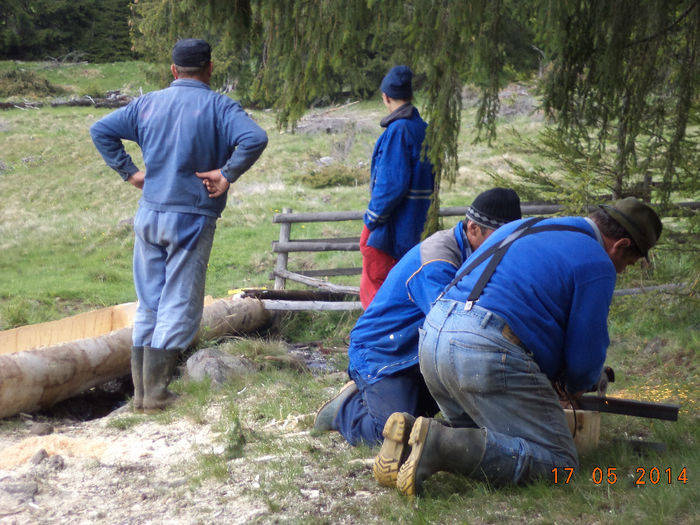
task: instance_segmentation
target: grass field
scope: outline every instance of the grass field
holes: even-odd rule
[[[426,495],[411,504],[392,491],[377,488],[364,470],[360,475],[347,466],[354,459],[370,456],[369,449],[333,446],[334,455],[297,449],[327,471],[336,468],[339,476],[353,474],[364,489],[376,492],[369,507],[342,508],[345,517],[355,515],[359,522],[434,523],[700,523],[697,512],[700,465],[700,421],[698,417],[700,325],[697,291],[700,263],[696,245],[662,240],[650,268],[633,267],[619,281],[618,288],[670,283],[688,283],[681,291],[615,298],[610,315],[611,343],[608,362],[618,374],[609,394],[620,397],[681,403],[680,421],[672,423],[603,414],[602,446],[582,458],[582,466],[569,483],[540,483],[525,487],[498,489],[453,476],[440,475],[426,484]],[[0,329],[58,318],[97,307],[136,300],[131,277],[132,219],[140,193],[107,168],[91,143],[87,128],[110,110],[87,108],[44,108],[0,111]],[[337,133],[279,132],[273,111],[251,111],[254,117],[270,136],[269,146],[258,163],[231,188],[228,206],[218,224],[208,273],[207,294],[221,298],[234,288],[272,286],[267,276],[275,262],[269,243],[278,237],[279,229],[270,219],[284,207],[299,211],[362,210],[367,203],[367,183],[316,189],[299,181],[319,170],[320,157],[332,157],[343,166],[367,171],[373,145],[381,130],[377,123],[386,112],[378,98],[329,112],[327,108],[314,109],[303,121],[310,124],[333,118],[355,122]],[[520,146],[519,135],[532,136],[543,126],[538,114],[522,109],[502,118],[498,140],[490,147],[474,143],[473,111],[467,104],[463,115],[459,174],[455,184],[442,190],[443,206],[464,205],[489,186],[488,170],[508,174],[505,159],[536,162]],[[246,383],[246,397],[230,412],[243,420],[254,414],[263,420],[312,412],[340,380],[302,375],[290,368],[269,368]],[[117,89],[133,94],[155,88],[144,75],[145,64],[69,65],[0,63],[0,71],[18,67],[28,68],[74,95]],[[285,318],[279,337],[294,340],[320,339],[329,346],[343,343],[357,315],[305,313]],[[283,474],[256,489],[271,505],[295,495],[294,474],[301,468],[291,453],[286,461],[266,466]],[[360,265],[358,253],[298,257],[290,265],[317,266]],[[360,223],[308,226],[298,236],[359,235]],[[636,454],[624,442],[628,438],[666,443],[667,452]],[[249,434],[242,455],[262,453],[271,445]],[[201,475],[221,475],[221,458],[201,469]],[[596,484],[597,469],[615,468],[615,483],[606,477]],[[211,396],[222,396],[204,388],[204,394],[188,394],[206,404]],[[655,466],[663,475],[655,484],[648,476]],[[137,165],[141,164],[139,149],[129,145]],[[646,484],[638,484],[639,469],[644,469]],[[332,443],[332,437],[320,436],[320,443]],[[0,100],[23,100],[15,95]],[[343,281],[357,285],[357,277]]]

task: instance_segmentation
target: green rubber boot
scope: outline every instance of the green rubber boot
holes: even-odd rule
[[[143,383],[143,359],[144,351],[143,347],[139,347],[133,346],[131,352],[131,372],[134,389],[134,393],[132,401],[133,409],[136,412],[141,412],[143,409],[144,388]]]
[[[397,475],[401,466],[406,460],[410,452],[410,448],[408,443],[411,430],[415,420],[415,417],[407,413],[401,413],[397,412],[390,415],[385,424],[383,431],[384,440],[378,454],[375,458],[373,466],[373,474],[378,483],[385,486],[392,487],[396,486]]]
[[[473,473],[478,467],[484,455],[486,443],[486,429],[478,428],[453,428],[443,425],[435,420],[421,417],[416,419],[411,431],[409,442],[411,453],[398,471],[396,485],[400,492],[407,496],[412,498],[422,490],[422,482],[440,470],[467,476]]]
[[[317,432],[324,432],[337,430],[333,422],[337,414],[345,401],[357,393],[358,389],[354,381],[348,381],[334,397],[324,403],[317,412],[314,421],[313,430]]]
[[[167,389],[175,370],[180,351],[177,349],[167,350],[144,347],[143,366],[143,381],[144,389],[143,410],[147,413],[154,413],[162,410],[168,407],[177,399],[177,395]]]

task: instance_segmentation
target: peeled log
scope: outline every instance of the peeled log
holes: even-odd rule
[[[23,411],[30,412],[49,407],[98,385],[130,373],[131,325],[95,338],[78,340],[51,346],[0,355],[0,418],[11,416]],[[229,334],[250,332],[263,327],[268,323],[270,315],[259,300],[250,298],[232,300],[226,299],[215,301],[204,308],[202,322],[196,340],[202,337],[214,338]]]

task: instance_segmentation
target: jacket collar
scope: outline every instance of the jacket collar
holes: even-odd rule
[[[180,79],[173,80],[170,85],[172,87],[195,87],[207,89],[212,89],[207,84],[199,80],[191,78],[178,78]]]
[[[381,120],[380,124],[382,127],[386,127],[393,122],[400,119],[408,119],[413,116],[414,108],[412,104],[408,102],[395,110],[387,116]]]

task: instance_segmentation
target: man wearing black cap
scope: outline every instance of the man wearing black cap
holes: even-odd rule
[[[437,409],[426,388],[418,368],[418,331],[432,303],[465,259],[499,226],[521,217],[519,197],[512,189],[495,188],[478,195],[468,210],[465,219],[452,228],[436,233],[409,251],[391,271],[369,307],[358,320],[350,335],[349,358],[349,376],[353,380],[319,410],[314,426],[315,430],[339,430],[352,446],[363,442],[373,445],[382,441],[382,431],[389,415],[397,411],[406,412],[414,415],[435,414]]]
[[[360,241],[363,263],[360,287],[360,300],[366,309],[394,264],[411,248],[419,242],[426,219],[434,184],[434,176],[432,166],[425,157],[424,144],[426,125],[412,103],[412,71],[406,66],[394,66],[381,82],[382,99],[390,114],[381,121],[381,126],[386,128],[375,144],[371,163],[370,186],[370,201],[364,216],[364,225]]]
[[[143,191],[134,221],[134,281],[139,302],[133,326],[131,361],[135,410],[157,411],[171,404],[175,396],[167,388],[173,374],[180,351],[186,349],[198,330],[202,314],[206,271],[217,219],[225,207],[228,187],[253,165],[267,145],[267,135],[246,113],[238,103],[211,90],[209,86],[212,70],[210,45],[203,40],[185,39],[177,42],[173,49],[171,71],[175,79],[168,88],[146,94],[95,123],[90,130],[93,141],[106,163],[124,179]],[[122,140],[131,140],[140,145],[146,169],[140,170],[125,151]]]
[[[663,227],[654,209],[631,197],[596,210],[590,217],[532,218],[514,222],[498,230],[463,265],[426,317],[419,349],[420,370],[449,427],[434,419],[419,417],[415,421],[392,414],[413,429],[399,456],[403,458],[410,446],[410,453],[398,472],[396,486],[409,497],[419,492],[424,481],[439,470],[466,475],[492,484],[519,483],[552,476],[553,469],[578,466],[578,456],[553,381],[560,383],[573,399],[596,384],[602,372],[608,344],[607,318],[617,276],[655,246]]]

